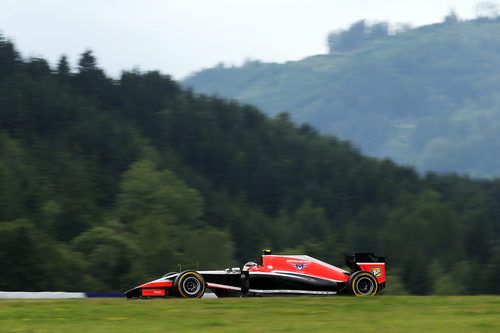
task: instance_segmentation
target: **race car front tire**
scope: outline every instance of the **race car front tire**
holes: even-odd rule
[[[204,295],[206,288],[206,284],[202,276],[198,272],[192,271],[183,271],[174,279],[173,286],[173,290],[176,295],[180,297],[187,298],[200,298]]]
[[[359,271],[354,273],[350,276],[349,283],[350,291],[353,295],[358,296],[375,296],[379,289],[378,282],[374,275],[369,272],[363,271]]]

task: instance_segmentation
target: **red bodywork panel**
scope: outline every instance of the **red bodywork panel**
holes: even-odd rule
[[[268,273],[272,272],[276,273],[283,272],[290,272],[300,274],[309,275],[321,278],[344,282],[349,280],[349,275],[345,274],[347,271],[308,256],[290,256],[268,255],[263,255],[262,260],[263,264],[248,270],[251,272],[259,272]]]
[[[371,273],[376,277],[379,284],[380,284],[386,281],[386,270],[385,263],[357,263],[358,266],[364,271],[370,272]]]
[[[143,296],[165,296],[166,294],[166,293],[165,289],[142,289],[141,294]]]

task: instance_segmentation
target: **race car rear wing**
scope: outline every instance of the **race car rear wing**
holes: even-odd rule
[[[352,273],[359,271],[364,271],[371,272],[377,279],[380,284],[385,283],[386,277],[386,266],[385,257],[380,257],[376,256],[372,253],[356,253],[353,255],[345,255],[345,261],[346,265],[350,268]]]
[[[356,272],[357,271],[362,270],[358,263],[384,263],[385,265],[385,257],[378,257],[376,256],[372,253],[356,253],[353,255],[346,255],[345,257],[345,261],[346,265],[350,268],[352,272]]]

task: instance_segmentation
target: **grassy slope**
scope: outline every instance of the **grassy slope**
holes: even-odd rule
[[[330,298],[266,298],[185,300],[181,299],[138,301],[128,301],[121,299],[39,300],[0,300],[0,332],[161,332],[212,331],[223,332],[316,331],[355,332],[359,331],[382,332],[432,331],[441,332],[469,332],[473,331],[492,332],[500,332],[500,297],[493,296],[463,297],[449,297],[384,296],[372,298],[334,297]]]

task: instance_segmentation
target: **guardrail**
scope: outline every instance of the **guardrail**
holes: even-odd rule
[[[21,292],[23,291],[10,292],[0,291],[0,299],[63,299],[78,298],[101,297],[124,297],[124,293],[95,293],[73,292]]]
[[[89,293],[77,292],[21,292],[23,291],[10,292],[0,291],[0,299],[63,299],[86,298],[123,298],[125,297],[123,293],[97,293],[93,292]],[[212,293],[206,293],[202,298],[218,298]]]

